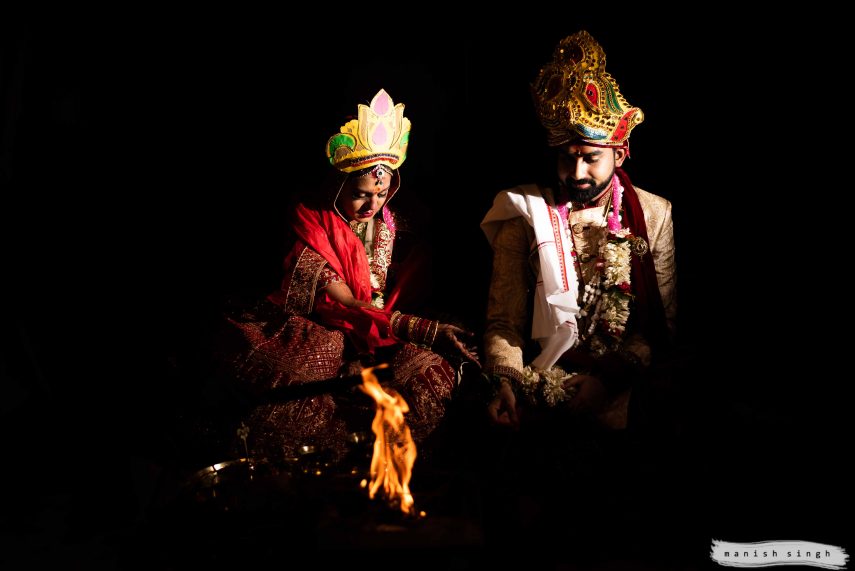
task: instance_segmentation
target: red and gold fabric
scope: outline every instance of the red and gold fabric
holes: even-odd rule
[[[344,125],[327,143],[327,156],[339,172],[320,192],[295,206],[291,223],[293,242],[284,259],[284,276],[280,287],[256,307],[227,320],[229,342],[223,356],[230,373],[241,387],[256,395],[272,389],[348,377],[366,366],[381,362],[390,363],[394,377],[389,387],[399,392],[411,407],[407,420],[417,444],[432,434],[441,421],[457,383],[456,371],[445,359],[429,348],[436,335],[439,323],[394,310],[400,301],[404,305],[418,298],[420,262],[419,256],[409,256],[399,262],[393,262],[397,222],[388,205],[401,185],[398,168],[405,158],[411,124],[403,115],[403,104],[395,105],[382,89],[368,106],[359,105],[359,118]],[[301,445],[313,445],[340,457],[346,452],[347,434],[369,430],[375,405],[345,385],[313,396],[254,407],[246,421],[249,428],[247,443],[255,453],[272,457],[293,456]],[[370,228],[353,227],[335,205],[351,174],[379,164],[394,171],[383,209],[368,223]],[[349,307],[331,298],[325,288],[338,281],[346,284],[356,299],[372,306]]]

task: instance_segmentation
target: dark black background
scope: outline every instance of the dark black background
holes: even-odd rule
[[[575,16],[571,11],[502,15],[498,26],[452,13],[422,14],[427,27],[415,32],[412,20],[387,11],[371,16],[356,8],[341,21],[263,13],[83,12],[2,18],[0,71],[2,179],[4,386],[1,401],[7,468],[44,495],[59,485],[57,462],[76,475],[73,495],[92,506],[89,523],[132,517],[134,458],[157,456],[159,426],[196,388],[167,373],[201,347],[222,304],[230,296],[265,293],[278,285],[288,197],[298,190],[315,188],[329,168],[322,150],[328,137],[381,87],[405,106],[413,125],[400,202],[429,214],[437,259],[434,288],[445,307],[476,331],[482,324],[491,253],[478,225],[497,191],[542,176],[544,137],[529,100],[529,84],[560,38],[584,27],[600,41],[623,94],[647,116],[632,134],[632,156],[625,166],[636,185],[672,200],[678,253],[681,342],[698,394],[710,396],[702,413],[706,451],[717,470],[696,474],[691,489],[709,502],[716,537],[741,541],[788,538],[842,543],[831,514],[850,511],[841,459],[850,453],[844,445],[850,305],[847,281],[848,170],[838,168],[847,149],[845,95],[825,64],[836,53],[829,21],[794,13],[747,19],[730,10],[699,10],[696,14]]]

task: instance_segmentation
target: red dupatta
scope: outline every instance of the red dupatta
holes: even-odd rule
[[[370,303],[372,294],[369,267],[363,244],[337,210],[335,204],[339,194],[347,181],[347,177],[336,181],[334,196],[326,204],[316,205],[303,202],[295,208],[292,218],[292,229],[297,239],[284,260],[285,275],[281,289],[267,297],[274,303],[284,306],[290,287],[305,287],[305,284],[292,284],[298,264],[305,249],[309,248],[323,258],[331,269],[337,273],[349,287],[357,300]],[[313,308],[322,325],[343,331],[351,341],[359,353],[371,353],[378,347],[391,345],[399,342],[390,335],[389,317],[397,295],[395,291],[387,297],[385,308],[347,307],[333,300],[323,291],[314,296]],[[399,185],[390,190],[386,204],[400,187],[400,174],[395,174]]]

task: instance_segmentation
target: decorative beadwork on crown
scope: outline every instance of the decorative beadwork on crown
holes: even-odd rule
[[[340,128],[340,132],[330,138],[326,146],[326,153],[332,165],[339,170],[348,173],[378,165],[385,165],[395,170],[405,161],[411,125],[409,120],[404,115],[404,104],[398,102],[396,106],[386,91],[381,89],[374,97],[368,106],[362,104],[358,105],[358,118],[348,122]]]
[[[588,32],[580,31],[561,40],[554,52],[552,60],[543,67],[532,85],[532,93],[537,113],[541,122],[547,130],[550,146],[562,145],[579,139],[602,145],[619,147],[625,145],[632,129],[644,120],[641,109],[630,106],[620,93],[616,81],[605,71],[606,57],[602,48]]]

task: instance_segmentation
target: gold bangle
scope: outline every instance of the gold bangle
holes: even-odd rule
[[[408,340],[413,342],[413,334],[414,328],[419,319],[417,316],[411,316],[408,322],[408,330],[407,328],[408,336]]]
[[[396,310],[390,317],[390,321],[389,323],[392,335],[398,336],[396,331],[397,323],[401,316],[401,312]]]
[[[425,342],[429,347],[432,346],[436,339],[436,336],[438,332],[439,321],[433,321],[431,325],[432,325],[433,329],[432,334],[430,332],[430,328],[428,328],[428,333],[426,337],[430,337],[430,342]]]

